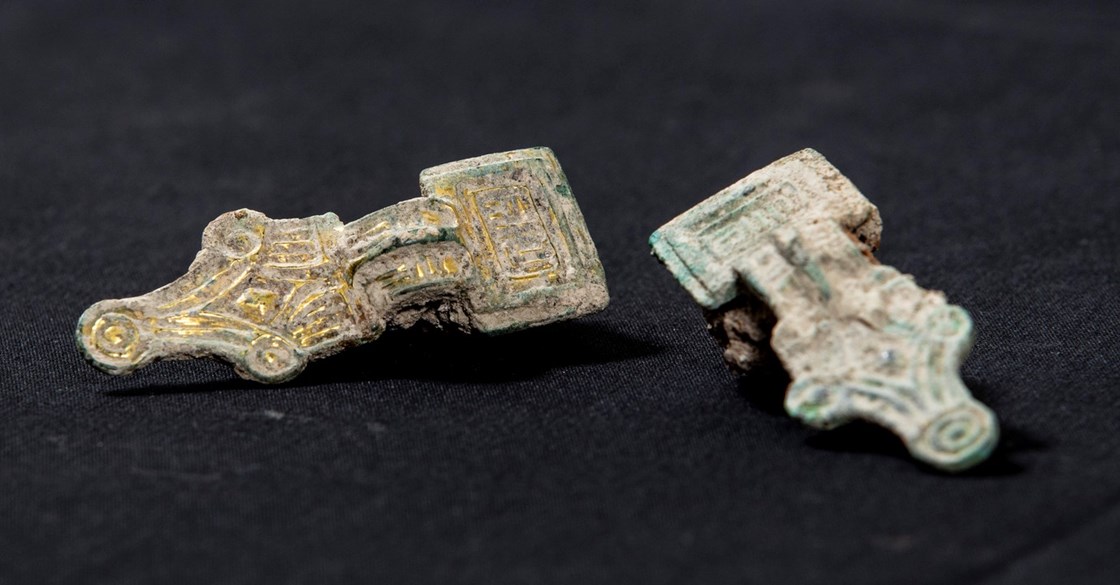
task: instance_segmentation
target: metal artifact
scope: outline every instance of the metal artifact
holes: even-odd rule
[[[272,219],[246,208],[221,215],[203,230],[202,248],[184,276],[143,296],[97,302],[80,317],[76,336],[83,352],[94,365],[111,374],[127,374],[155,360],[215,356],[231,362],[240,376],[265,383],[283,382],[301,373],[307,362],[377,338],[388,328],[407,328],[421,321],[457,330],[499,333],[578,317],[604,309],[609,300],[603,270],[567,180],[552,152],[546,148],[533,148],[483,156],[426,169],[419,175],[422,197],[406,200],[345,224],[333,213],[298,219]]]
[[[811,426],[829,429],[859,418],[885,427],[901,438],[913,457],[947,471],[963,470],[985,459],[998,441],[998,425],[992,411],[974,399],[959,377],[959,366],[973,344],[973,324],[966,310],[947,303],[943,293],[917,287],[912,277],[879,263],[872,254],[879,245],[882,225],[877,208],[819,153],[807,148],[758,170],[670,221],[649,238],[654,253],[708,315],[711,331],[725,348],[724,357],[731,366],[745,370],[766,365],[776,355],[792,378],[784,399],[787,412]]]

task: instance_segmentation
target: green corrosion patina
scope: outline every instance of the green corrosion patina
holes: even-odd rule
[[[858,418],[879,424],[898,434],[914,457],[947,471],[969,468],[988,457],[998,440],[998,425],[991,411],[973,398],[959,378],[959,366],[973,344],[973,326],[966,310],[947,303],[942,293],[919,288],[911,277],[876,262],[872,254],[879,245],[881,223],[877,209],[819,153],[808,148],[780,160],[744,178],[667,223],[649,238],[654,253],[708,315],[715,335],[725,346],[725,360],[743,370],[769,363],[775,355],[792,376],[785,402],[787,411],[811,426],[828,429]]]

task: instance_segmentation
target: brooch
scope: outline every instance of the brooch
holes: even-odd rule
[[[421,197],[404,201],[345,224],[333,213],[298,219],[271,219],[258,212],[245,209],[226,213],[213,220],[203,231],[202,248],[184,276],[143,296],[97,302],[78,320],[77,342],[92,364],[111,374],[127,374],[157,359],[178,359],[213,356],[231,362],[240,376],[265,383],[283,382],[301,373],[307,362],[377,338],[388,328],[406,328],[423,321],[447,328],[495,334],[578,317],[601,310],[609,303],[603,269],[569,185],[552,151],[546,148],[533,148],[483,156],[426,169],[420,174]]]
[[[986,459],[998,441],[998,425],[992,411],[974,399],[959,377],[959,366],[973,343],[973,324],[966,310],[948,303],[943,293],[920,288],[911,277],[878,262],[872,254],[878,247],[882,225],[877,208],[819,153],[808,148],[760,169],[680,215],[656,231],[649,239],[653,252],[707,314],[711,331],[724,347],[724,357],[731,366],[744,370],[765,365],[775,355],[792,377],[784,399],[787,412],[812,427],[832,428],[857,418],[881,425],[900,437],[913,457],[946,471],[962,470]]]

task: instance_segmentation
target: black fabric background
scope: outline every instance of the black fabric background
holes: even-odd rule
[[[1115,583],[1120,565],[1120,310],[1120,9],[1073,3],[859,1],[530,4],[522,2],[0,2],[0,324],[0,583]],[[278,218],[336,211],[345,221],[418,194],[416,174],[425,166],[534,144],[552,146],[563,163],[607,271],[613,303],[595,317],[493,339],[398,335],[314,364],[292,384],[268,388],[241,381],[221,362],[161,362],[125,379],[105,376],[83,362],[72,339],[77,315],[95,300],[144,293],[184,272],[209,219],[245,206]],[[737,376],[725,368],[697,307],[649,254],[645,238],[663,222],[749,172],[807,145],[821,150],[880,208],[886,228],[880,257],[972,311],[980,335],[963,371],[967,385],[1001,417],[1004,439],[990,462],[963,476],[947,477],[913,463],[892,436],[869,426],[814,432],[783,414],[781,375]]]

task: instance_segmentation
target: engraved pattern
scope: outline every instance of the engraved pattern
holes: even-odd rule
[[[558,278],[559,263],[557,251],[549,237],[545,223],[524,186],[490,188],[482,190],[468,190],[464,194],[474,211],[481,219],[482,232],[494,262],[506,273],[508,278],[518,283],[518,288],[528,288],[530,281],[541,278],[548,282],[555,282]]]
[[[218,217],[204,232],[203,249],[184,277],[143,297],[97,303],[86,313],[78,330],[81,340],[91,336],[96,342],[85,344],[95,362],[113,373],[129,371],[163,355],[216,355],[236,363],[242,375],[264,381],[278,381],[289,378],[301,371],[311,353],[329,353],[335,345],[364,336],[368,329],[362,325],[361,297],[353,293],[340,258],[329,253],[342,235],[342,223],[332,214],[296,220],[272,220],[257,212],[241,210]],[[129,347],[108,341],[127,338],[133,340]],[[128,335],[119,333],[128,323]]]
[[[921,289],[907,276],[868,261],[838,225],[822,222],[775,234],[771,264],[784,265],[785,269],[758,270],[748,261],[745,268],[779,319],[769,343],[790,372],[792,381],[784,402],[789,413],[816,428],[831,428],[858,418],[884,426],[901,437],[914,457],[950,471],[967,468],[986,458],[999,438],[993,413],[972,398],[956,371],[973,343],[971,320],[962,308],[947,304],[942,294]],[[807,309],[815,312],[812,329],[799,326]]]

